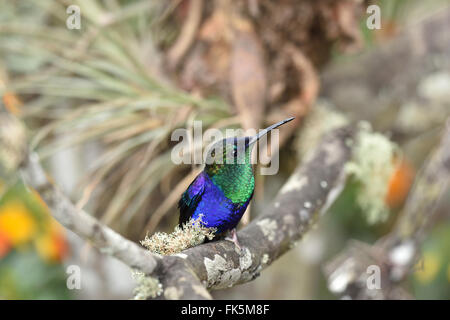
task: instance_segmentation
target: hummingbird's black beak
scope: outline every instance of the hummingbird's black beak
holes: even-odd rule
[[[255,144],[261,137],[265,135],[272,130],[288,122],[289,122],[296,118],[295,117],[291,117],[272,125],[261,131],[256,135],[250,138],[250,140],[248,144],[248,148],[249,147]]]

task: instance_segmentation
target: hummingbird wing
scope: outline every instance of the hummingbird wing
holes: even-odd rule
[[[197,207],[201,200],[202,196],[204,192],[204,184],[202,180],[199,175],[190,185],[187,189],[182,195],[179,201],[178,206],[180,210],[179,224],[180,226],[184,223],[188,222],[194,213]]]

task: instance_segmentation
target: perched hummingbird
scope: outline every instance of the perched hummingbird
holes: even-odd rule
[[[213,227],[217,229],[216,235],[231,231],[231,240],[239,247],[235,228],[242,217],[253,195],[254,189],[254,177],[251,162],[251,154],[254,144],[263,136],[272,130],[294,119],[292,116],[261,131],[255,136],[224,139],[213,144],[207,154],[205,168],[193,181],[182,195],[178,205],[180,210],[179,222],[181,226],[192,218],[197,219],[201,216],[202,225],[209,228]]]

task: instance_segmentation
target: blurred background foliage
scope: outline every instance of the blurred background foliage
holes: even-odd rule
[[[65,283],[66,275],[60,264],[68,253],[68,246],[66,242],[65,231],[50,215],[46,206],[35,192],[28,189],[21,183],[17,183],[2,194],[0,202],[0,299],[65,299],[71,297]]]
[[[329,63],[338,64],[355,56],[351,53],[371,50],[390,40],[406,26],[443,7],[447,1],[389,0],[373,1],[381,6],[383,29],[374,31],[367,30],[365,8],[371,1],[282,1],[276,4],[271,1],[213,1],[177,0],[167,1],[132,0],[98,0],[58,1],[0,0],[0,95],[7,112],[25,121],[32,147],[46,162],[56,180],[75,202],[127,237],[137,241],[147,232],[171,230],[177,221],[176,202],[200,168],[189,165],[176,165],[170,160],[172,147],[176,144],[170,138],[175,128],[192,128],[193,120],[202,120],[203,132],[210,128],[239,128],[260,127],[294,113],[301,119],[313,106],[317,89],[311,79]],[[402,159],[395,163],[395,170],[387,186],[385,204],[390,212],[388,220],[379,224],[369,224],[356,200],[359,186],[350,182],[320,226],[307,237],[302,245],[285,256],[253,283],[215,293],[217,297],[237,299],[244,298],[333,298],[326,288],[325,280],[317,266],[341,250],[347,239],[357,239],[371,243],[389,231],[406,197],[417,167],[414,159]],[[0,298],[71,298],[75,297],[65,286],[64,262],[70,252],[65,232],[51,217],[38,195],[29,190],[19,181],[10,182],[3,180],[0,189]],[[450,223],[441,223],[432,231],[423,248],[423,260],[409,280],[414,298],[450,299]],[[292,171],[301,156],[294,139],[298,130],[290,133],[282,142],[280,174],[274,177],[257,177],[256,199],[252,214],[266,205]],[[81,31],[66,28],[67,6],[77,4],[81,10]],[[248,87],[240,70],[246,64],[257,77]],[[201,150],[205,145],[192,145],[191,153]],[[290,45],[300,49],[303,54],[293,53]],[[189,51],[183,47],[183,41],[188,42]],[[72,262],[82,259],[72,255]],[[189,35],[189,28],[198,30]]]

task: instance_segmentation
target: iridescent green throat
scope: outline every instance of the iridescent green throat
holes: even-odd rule
[[[206,168],[206,172],[209,176],[215,185],[219,187],[226,197],[234,203],[243,203],[249,200],[254,190],[254,178],[252,166],[250,160],[251,150],[246,150],[245,163],[239,164],[214,164]]]

